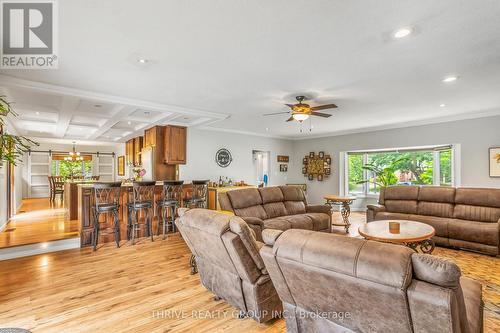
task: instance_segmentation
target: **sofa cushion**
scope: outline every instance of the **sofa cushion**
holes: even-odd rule
[[[435,235],[441,237],[448,237],[448,225],[451,219],[447,218],[438,217],[432,216],[416,215],[412,214],[410,215],[409,216],[409,220],[425,223],[433,227],[436,231]]]
[[[288,221],[280,217],[276,218],[267,219],[263,221],[264,227],[264,229],[273,229],[286,231],[285,230],[291,229],[291,223]]]
[[[454,210],[454,205],[450,203],[437,202],[419,201],[417,208],[417,213],[420,215],[436,216],[439,217],[452,218]]]
[[[306,213],[306,206],[304,202],[302,201],[286,201],[284,202],[287,215],[303,214]]]
[[[391,200],[416,200],[418,199],[419,187],[417,186],[390,186],[386,188],[385,187],[384,196],[384,201]]]
[[[284,197],[282,192],[280,188],[278,187],[264,187],[258,189],[260,193],[262,200],[263,204],[276,202],[280,202],[284,201]]]
[[[390,212],[400,213],[413,214],[417,214],[417,201],[415,200],[399,200],[387,199],[387,197],[386,196],[385,202],[385,206],[387,211]]]
[[[255,205],[255,206],[251,206],[249,207],[236,209],[235,207],[234,211],[235,215],[243,217],[256,217],[263,220],[267,218],[267,214],[262,205]]]
[[[245,208],[262,204],[262,199],[258,189],[254,188],[247,188],[249,189],[244,189],[231,191],[227,192],[233,208],[236,209]]]
[[[305,214],[300,214],[296,215],[290,215],[282,217],[283,219],[287,220],[290,224],[292,229],[314,230],[314,226],[313,222],[311,218]]]
[[[478,221],[485,222],[498,222],[500,218],[500,208],[493,207],[475,206],[471,205],[457,204],[454,209],[454,218],[458,219]]]
[[[303,201],[305,205],[306,200],[304,194],[304,193],[300,187],[294,186],[280,186],[280,188],[282,192],[284,197],[284,201]]]
[[[375,215],[375,220],[387,220],[391,219],[396,220],[408,220],[409,218],[409,214],[396,213],[390,212],[380,212]]]
[[[449,238],[454,239],[463,240],[471,242],[475,242],[489,245],[498,246],[499,244],[499,223],[491,223],[474,221],[454,219],[450,219],[448,227]]]
[[[500,189],[488,188],[481,188],[483,189],[475,188],[456,188],[455,204],[460,204],[478,206],[493,207],[500,208]]]
[[[263,206],[265,211],[266,211],[268,218],[272,218],[287,215],[287,210],[286,212],[285,204],[282,202],[271,202],[269,203],[265,203]]]
[[[313,230],[324,230],[329,228],[330,226],[330,219],[328,215],[323,213],[307,213],[306,215],[312,220],[313,224]]]
[[[456,192],[455,188],[451,187],[427,186],[422,186],[418,193],[418,200],[421,201],[433,202],[446,203],[455,203],[455,192]]]

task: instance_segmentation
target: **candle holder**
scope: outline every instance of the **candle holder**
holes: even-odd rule
[[[393,221],[389,221],[389,232],[393,234],[399,234],[400,232],[400,223],[398,222]]]

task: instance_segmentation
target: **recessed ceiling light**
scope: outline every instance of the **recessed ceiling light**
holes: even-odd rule
[[[265,129],[268,133],[269,129],[267,126]]]
[[[396,38],[399,39],[399,38],[403,38],[411,34],[412,33],[412,29],[407,27],[406,28],[402,28],[395,31],[393,35],[395,39]]]
[[[451,82],[456,81],[458,78],[458,76],[449,76],[445,77],[443,80],[442,78],[442,82],[448,83]]]
[[[40,112],[36,111],[36,115],[40,115]]]
[[[440,108],[441,106],[442,108],[446,106],[445,104],[440,104]]]
[[[148,59],[142,58],[140,58],[136,61],[141,64],[145,64],[148,63]]]
[[[128,121],[127,124],[130,125],[131,125],[131,121]]]

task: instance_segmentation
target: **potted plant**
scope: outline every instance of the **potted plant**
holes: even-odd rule
[[[38,143],[30,139],[23,136],[18,136],[7,133],[4,128],[7,116],[16,117],[17,113],[12,109],[10,101],[9,103],[5,96],[0,96],[0,167],[2,167],[5,161],[14,165],[22,160],[23,155],[30,150],[30,147],[34,145],[38,146]]]

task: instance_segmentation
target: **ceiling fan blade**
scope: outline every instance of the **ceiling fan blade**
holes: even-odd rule
[[[290,118],[286,120],[287,122],[295,120],[294,119],[292,115]]]
[[[287,111],[289,112],[279,112],[273,113],[263,114],[263,116],[269,116],[283,114],[288,114],[291,112]]]
[[[295,104],[283,104],[293,109],[294,105]]]
[[[327,118],[333,116],[330,114],[323,113],[317,112],[312,112],[311,115],[316,116]]]
[[[329,109],[337,108],[337,105],[333,104],[325,104],[327,105],[323,105],[311,107],[312,112],[313,111]]]

